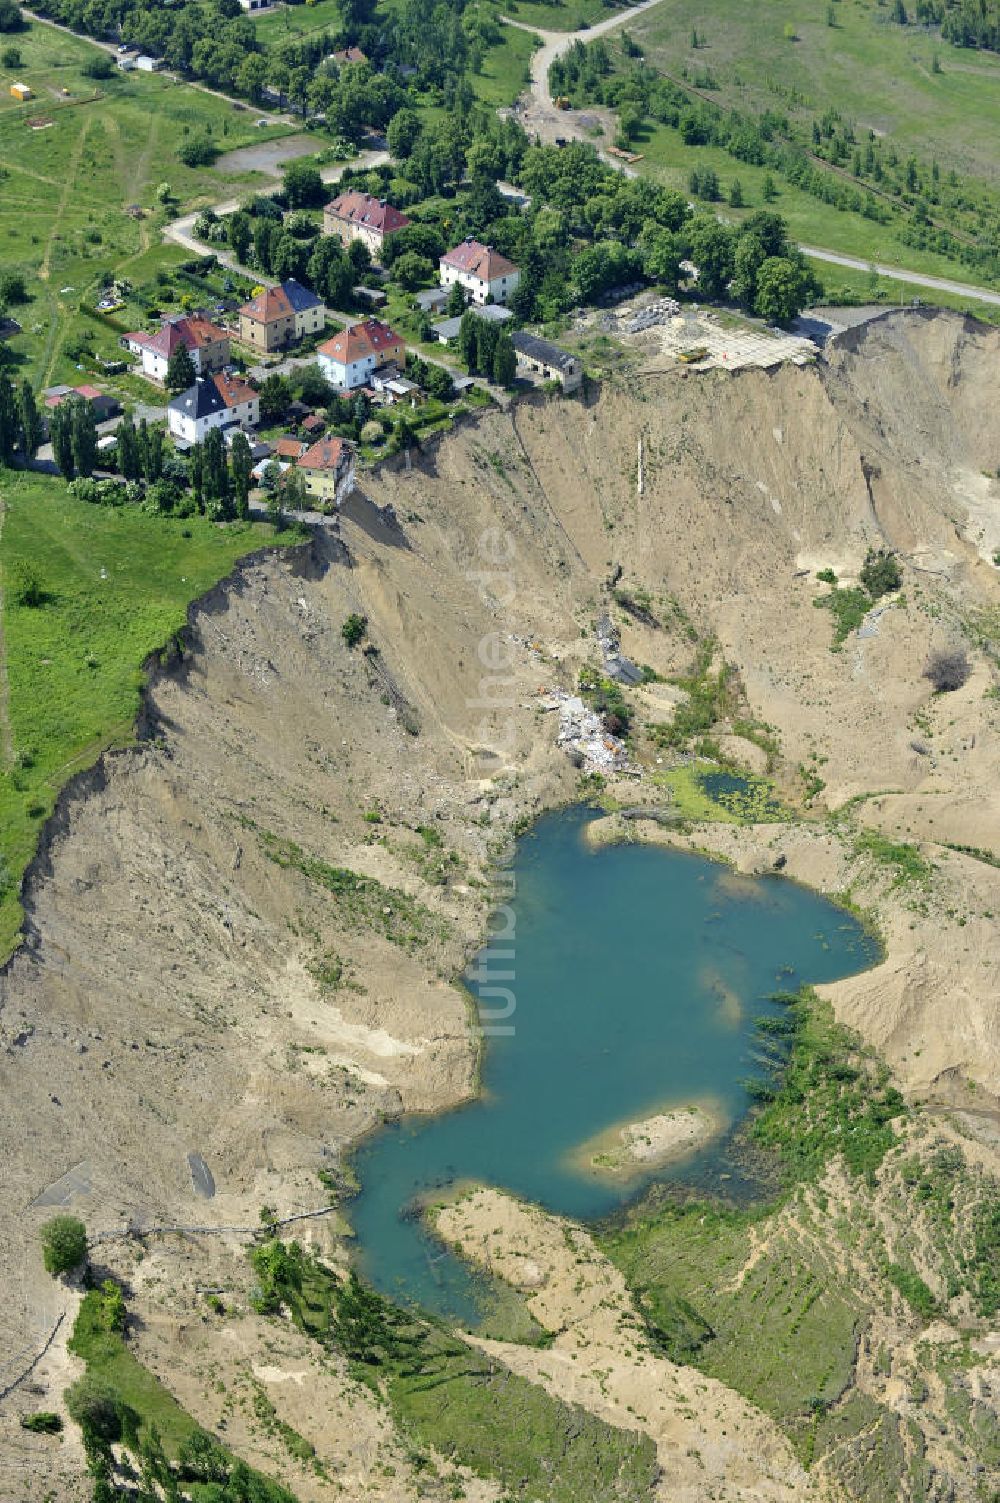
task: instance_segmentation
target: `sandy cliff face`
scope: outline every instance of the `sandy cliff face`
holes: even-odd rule
[[[286,1213],[323,1204],[317,1168],[338,1172],[344,1148],[386,1113],[446,1106],[472,1089],[476,1050],[454,974],[486,922],[490,851],[518,818],[573,792],[577,779],[537,706],[539,689],[570,684],[593,653],[593,623],[611,577],[666,598],[738,668],[751,711],[778,730],[785,783],[813,753],[821,757],[829,807],[865,794],[856,817],[896,837],[1000,848],[998,709],[986,642],[1000,601],[991,552],[1000,494],[994,479],[1000,436],[994,389],[1000,334],[948,317],[894,316],[851,335],[822,367],[738,375],[639,377],[583,402],[527,403],[461,430],[405,471],[380,474],[353,503],[339,530],[293,558],[256,561],[194,613],[185,662],[158,676],[150,692],[148,736],[137,751],[111,757],[63,804],[28,889],[29,942],[0,979],[0,1139],[7,1173],[0,1217],[0,1279],[11,1351],[29,1347],[55,1318],[62,1295],[36,1275],[37,1197],[74,1166],[86,1191],[74,1203],[95,1233],[136,1223],[250,1227],[265,1202]],[[885,1050],[904,1082],[925,1090],[952,1071],[990,1085],[1000,1071],[994,869],[960,857],[971,925],[958,931],[942,910],[936,944],[884,895],[891,948],[886,968],[839,993],[846,1017]],[[818,568],[851,578],[871,544],[899,549],[906,599],[832,654],[830,613],[815,607]],[[930,646],[953,638],[976,622],[976,674],[960,693],[933,703],[921,670]],[[685,668],[693,650],[686,628],[653,629],[623,620],[623,648],[665,674]],[[212,1200],[195,1194],[187,1155],[202,1153],[216,1182]],[[368,616],[366,645],[348,648],[339,628],[351,611]],[[331,867],[384,884],[331,894]],[[802,857],[803,875],[815,877],[823,862]],[[940,997],[957,1002],[938,1028]]]

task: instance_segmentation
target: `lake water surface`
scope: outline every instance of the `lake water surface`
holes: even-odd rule
[[[545,816],[518,844],[514,865],[516,931],[513,962],[491,961],[486,969],[514,971],[513,1034],[486,1038],[481,1098],[444,1115],[407,1117],[367,1139],[354,1158],[361,1190],[350,1208],[361,1268],[381,1292],[449,1318],[474,1323],[481,1289],[468,1269],[425,1231],[413,1208],[456,1181],[473,1180],[501,1187],[555,1211],[583,1219],[605,1215],[636,1193],[642,1182],[610,1183],[573,1166],[571,1151],[604,1128],[708,1097],[734,1125],[750,1106],[743,1080],[761,1071],[754,1059],[754,1018],[777,1010],[772,993],[836,979],[869,967],[878,959],[877,944],[854,918],[819,895],[780,877],[744,878],[705,858],[652,846],[614,846],[593,852],[581,837],[594,812],[578,808]],[[716,1144],[668,1172],[673,1176],[719,1186],[719,1174],[734,1170]],[[485,984],[469,981],[476,997]]]

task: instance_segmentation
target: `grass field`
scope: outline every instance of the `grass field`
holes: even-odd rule
[[[0,263],[26,271],[33,299],[16,313],[25,332],[8,345],[16,361],[38,387],[78,376],[63,350],[84,328],[91,333],[94,325],[81,323],[79,304],[84,296],[92,303],[102,271],[136,281],[184,258],[184,253],[161,243],[166,211],[157,201],[156,188],[166,182],[173,198],[187,206],[220,198],[255,185],[256,175],[232,179],[211,168],[186,168],[176,157],[184,138],[210,133],[225,150],[285,134],[285,127],[257,131],[252,112],[160,76],[134,73],[95,83],[82,73],[83,64],[97,53],[92,44],[37,23],[16,37],[24,62],[17,75],[34,88],[38,97],[23,106],[10,99],[5,82],[0,100]],[[137,221],[124,213],[127,205],[140,204],[146,217]],[[29,120],[50,120],[46,127],[32,130]]]
[[[129,742],[137,710],[143,662],[184,624],[186,605],[228,572],[238,557],[273,540],[273,530],[265,524],[236,524],[222,528],[198,517],[183,521],[88,505],[71,498],[61,480],[6,473],[2,485],[3,638],[0,671],[0,958],[14,944],[21,915],[15,888],[60,788],[73,773],[91,764],[106,746]],[[49,598],[41,608],[18,606],[11,597],[10,583],[20,563],[34,567]]]
[[[656,69],[677,78],[685,65],[691,78],[706,68],[715,78],[718,102],[756,115],[767,108],[803,118],[833,108],[855,121],[862,134],[870,128],[893,139],[902,150],[993,184],[1000,184],[1000,56],[952,47],[933,30],[891,23],[888,8],[869,0],[770,0],[765,4],[747,5],[744,0],[673,0],[642,14],[628,29]],[[690,44],[695,29],[701,44],[696,51]],[[786,26],[794,30],[795,41],[785,37]],[[936,55],[941,72],[932,71]],[[836,24],[826,24],[828,10]]]
[[[740,180],[747,212],[767,206],[784,217],[793,239],[864,259],[975,284],[985,282],[975,271],[939,254],[906,245],[898,235],[898,224],[883,225],[854,212],[840,210],[778,178],[773,178],[778,197],[765,206],[762,187],[768,170],[738,161],[720,147],[686,145],[679,130],[647,121],[635,136],[633,148],[644,155],[639,170],[672,187],[687,191],[689,175],[693,168],[716,171],[724,198],[735,178]],[[838,268],[820,269],[821,279],[833,281],[841,278]],[[719,212],[735,221],[744,215],[718,204]],[[925,300],[937,302],[937,296],[924,289]]]

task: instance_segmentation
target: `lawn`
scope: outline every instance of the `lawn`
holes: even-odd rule
[[[97,53],[93,45],[37,22],[15,39],[25,64],[17,73],[36,90],[38,98],[19,106],[3,91],[0,110],[0,262],[26,271],[32,301],[17,314],[25,332],[9,344],[14,360],[38,387],[78,376],[63,349],[94,324],[81,322],[80,301],[93,303],[101,272],[137,281],[185,258],[183,252],[160,241],[167,211],[157,200],[157,187],[165,183],[173,200],[188,207],[238,193],[262,180],[253,174],[234,179],[211,168],[187,168],[178,161],[177,148],[186,137],[211,134],[226,150],[288,133],[285,127],[257,131],[251,111],[159,75],[123,74],[95,84],[81,70]],[[129,204],[140,204],[144,217],[136,220],[123,212]],[[32,130],[29,120],[52,122]],[[69,89],[68,103],[59,91]]]
[[[543,0],[514,0],[514,3],[502,5],[500,10],[518,21],[550,31],[572,31],[591,26],[630,7],[606,3],[602,0]]]
[[[183,521],[147,515],[135,509],[106,509],[74,500],[60,479],[6,472],[2,482],[3,663],[6,672],[7,724],[0,726],[0,956],[6,955],[15,942],[21,916],[16,886],[61,787],[73,773],[91,764],[106,747],[130,741],[139,701],[143,663],[184,625],[187,604],[226,574],[241,555],[272,542],[273,530],[266,524],[234,524],[223,528],[198,517]],[[18,606],[11,597],[10,583],[20,564],[34,567],[49,598],[41,608]]]
[[[770,109],[802,118],[833,108],[855,121],[861,136],[869,129],[891,137],[901,150],[995,185],[1000,184],[1000,56],[959,48],[942,41],[936,30],[892,23],[888,8],[866,0],[772,0],[749,6],[745,0],[674,0],[642,14],[628,29],[655,68],[678,79],[685,66],[690,77],[709,69],[718,87],[717,102],[755,114]],[[698,50],[691,47],[693,29],[699,36]],[[940,72],[932,71],[937,56]]]

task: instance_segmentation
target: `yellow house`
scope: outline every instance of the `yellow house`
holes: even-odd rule
[[[34,96],[30,87],[20,82],[16,82],[10,85],[10,95],[21,102],[27,101]]]

